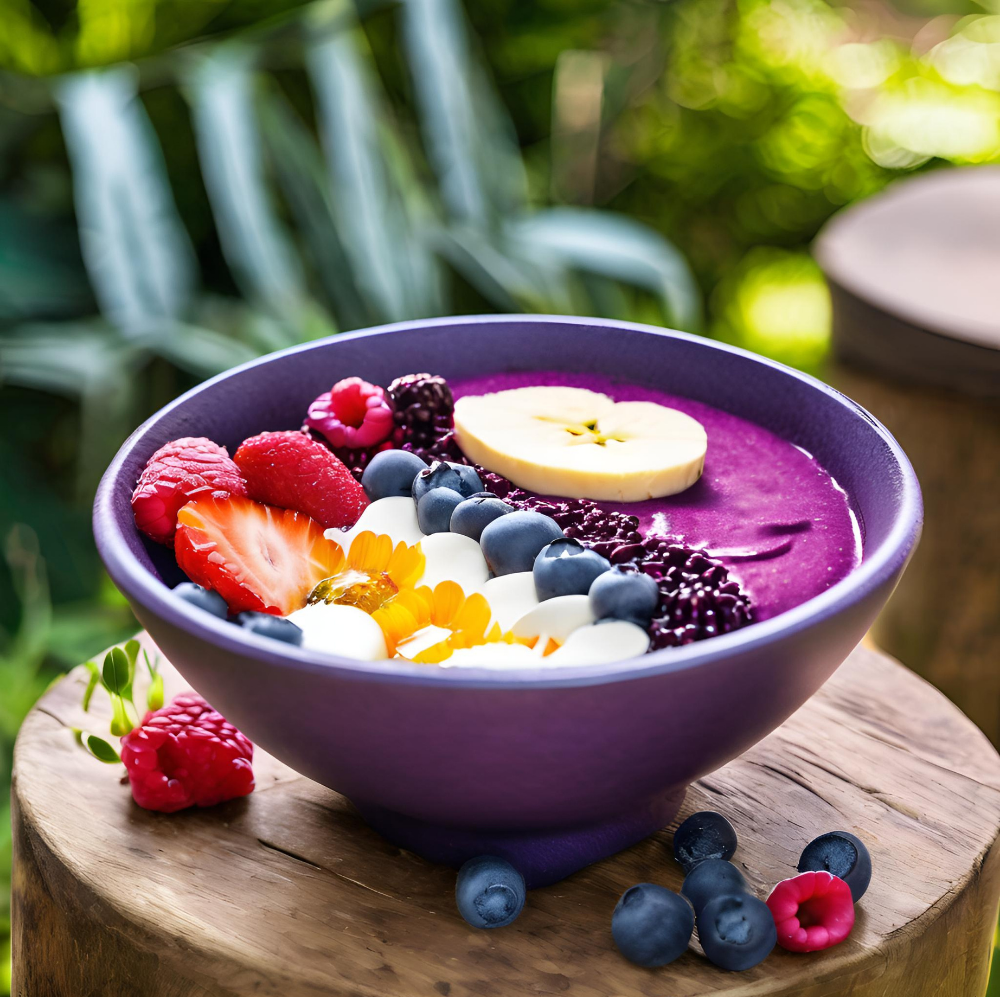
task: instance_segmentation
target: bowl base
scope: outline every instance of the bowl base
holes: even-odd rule
[[[555,829],[500,829],[460,828],[438,825],[355,801],[356,807],[366,822],[386,839],[433,862],[458,867],[469,858],[485,854],[498,855],[508,860],[521,872],[529,889],[552,884],[591,864],[633,845],[667,825],[677,813],[685,795],[686,787],[667,792],[632,811],[598,823]]]

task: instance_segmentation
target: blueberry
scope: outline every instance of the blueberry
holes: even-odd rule
[[[697,923],[699,940],[707,958],[718,967],[732,971],[744,971],[762,962],[772,951],[777,941],[776,925],[770,910],[764,902],[748,894],[719,896],[708,903],[698,914]]]
[[[662,966],[675,960],[686,951],[694,926],[694,915],[689,904],[679,895],[661,886],[642,882],[628,889],[619,900],[612,915],[612,934],[616,945],[623,956],[632,962],[645,967]]]
[[[461,486],[460,490],[464,497],[470,497],[482,494],[483,484],[478,474],[473,467],[466,465],[456,463],[451,465],[461,479]]]
[[[485,527],[494,520],[514,511],[513,507],[492,494],[485,495],[481,494],[464,499],[455,509],[452,515],[450,527],[451,531],[470,537],[478,542]]]
[[[691,815],[678,828],[673,837],[673,848],[674,856],[688,874],[696,864],[706,859],[730,859],[735,852],[737,845],[737,836],[734,828],[725,817],[715,811],[703,811]]]
[[[289,620],[269,614],[250,611],[240,612],[233,621],[243,628],[256,634],[298,646],[302,644],[303,632],[296,624]]]
[[[221,619],[226,619],[228,615],[228,607],[224,599],[215,592],[190,582],[182,582],[173,589],[174,594],[190,604],[208,612]]]
[[[468,923],[476,927],[485,928],[503,927],[513,922],[519,915],[524,906],[526,894],[524,878],[507,860],[493,856],[480,856],[469,860],[459,870],[456,885],[456,900],[459,912]]]
[[[563,537],[563,531],[553,519],[540,513],[531,511],[516,511],[495,520],[484,528],[480,540],[484,556],[495,576],[518,572],[531,571],[536,557],[543,547],[555,539]]]
[[[869,851],[862,841],[852,834],[844,831],[833,831],[820,836],[808,844],[799,859],[798,872],[815,871],[827,871],[843,880],[850,887],[854,903],[858,902],[868,889],[872,873],[872,865]]]
[[[448,532],[453,512],[464,500],[461,494],[446,487],[438,487],[424,493],[418,501],[416,506],[418,526],[422,533],[429,534]]]
[[[553,541],[541,550],[534,561],[533,570],[534,583],[537,597],[541,601],[564,595],[586,595],[595,579],[610,568],[610,562],[595,551],[586,548],[576,539],[561,537]]]
[[[368,497],[373,501],[388,497],[411,496],[414,480],[419,473],[427,468],[427,464],[417,455],[407,451],[392,449],[376,454],[366,468],[362,476],[361,483]]]
[[[642,573],[628,570],[616,565],[596,578],[590,588],[589,592],[591,609],[596,619],[615,618],[632,622],[645,629],[649,625],[659,603],[659,587],[651,577]]]
[[[423,495],[435,488],[447,488],[467,497],[482,491],[482,483],[474,469],[465,465],[450,462],[434,461],[431,465],[419,471],[413,480],[411,495],[417,503]]]
[[[733,863],[720,859],[708,859],[699,863],[685,878],[681,890],[697,912],[719,896],[749,893],[745,879],[739,869]]]

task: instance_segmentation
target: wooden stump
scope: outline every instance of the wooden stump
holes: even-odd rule
[[[1000,383],[1000,322],[996,275],[1000,266],[1000,168],[939,171],[893,184],[887,192],[852,207],[835,217],[816,241],[816,254],[832,284],[834,361],[826,379],[885,423],[909,455],[923,489],[926,516],[923,538],[912,563],[872,631],[877,643],[945,691],[1000,747]]]
[[[499,997],[569,992],[578,997],[691,997],[710,994],[781,997],[978,997],[984,992],[1000,888],[1000,759],[981,733],[934,689],[884,655],[860,647],[822,690],[781,728],[745,755],[691,787],[680,818],[697,809],[720,809],[733,820],[741,839],[735,859],[759,896],[793,873],[802,846],[817,833],[842,827],[870,843],[875,872],[852,935],[842,946],[808,957],[777,951],[755,970],[733,975],[710,966],[696,945],[672,966],[650,972],[632,966],[615,953],[610,934],[610,914],[619,895],[637,881],[655,881],[677,890],[682,882],[665,831],[554,886],[532,892],[520,920],[500,931],[476,931],[462,922],[453,905],[454,872],[398,850],[366,828],[347,801],[259,752],[255,760],[257,790],[251,797],[208,810],[159,816],[134,806],[119,766],[102,765],[76,746],[70,727],[106,730],[97,694],[90,718],[79,707],[86,677],[80,668],[47,693],[24,723],[14,755],[13,993],[19,997],[183,997],[199,995]],[[181,690],[179,677],[167,670],[168,694]]]

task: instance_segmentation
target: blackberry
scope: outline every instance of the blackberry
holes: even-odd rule
[[[455,439],[451,416],[436,416],[433,421],[431,429],[426,431],[434,435],[424,436],[423,441],[411,439],[408,435],[400,448],[412,452],[429,464],[436,460],[467,464],[471,464],[461,451]]]
[[[426,373],[406,375],[396,379],[389,385],[387,392],[394,406],[396,425],[403,431],[405,441],[412,444],[416,453],[416,447],[429,447],[440,437],[446,420],[446,428],[450,431],[454,407],[454,399],[450,388],[444,378]]]
[[[660,601],[650,626],[651,650],[680,646],[738,629],[752,621],[752,603],[735,579],[730,579],[727,568],[719,561],[669,538],[649,537],[642,543],[643,553],[631,561],[637,569],[650,575],[657,581],[660,591]]]

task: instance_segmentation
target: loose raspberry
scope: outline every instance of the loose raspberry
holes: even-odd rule
[[[305,513],[326,528],[353,526],[368,503],[365,492],[346,466],[321,442],[300,431],[265,432],[243,442],[234,455],[234,461],[244,476],[249,496],[261,502]]]
[[[189,692],[178,696],[168,705],[146,714],[140,727],[135,728],[122,738],[121,758],[126,767],[134,801],[145,809],[168,813],[194,806],[206,807],[249,794],[255,788],[252,767],[253,745],[246,737],[199,696]]]
[[[393,408],[384,390],[357,377],[351,377],[340,381],[329,391],[318,396],[309,407],[305,425],[321,433],[335,449],[347,448],[352,450],[368,448],[388,440],[395,426]]]
[[[766,902],[774,918],[778,935],[778,944],[789,951],[803,953],[818,951],[837,945],[850,935],[855,919],[854,904],[850,888],[843,880],[824,871],[810,871],[779,883],[774,889]]]
[[[178,510],[193,499],[210,493],[246,495],[246,487],[239,469],[224,448],[205,438],[183,438],[168,443],[155,452],[145,466],[131,499],[136,523],[140,530],[155,541],[171,546],[175,534]]]

